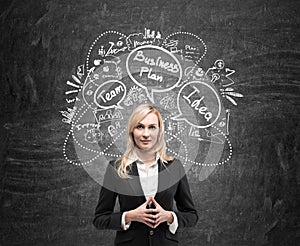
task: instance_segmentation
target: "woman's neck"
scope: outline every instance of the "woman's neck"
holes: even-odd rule
[[[156,157],[156,156],[155,152],[151,151],[142,151],[138,149],[135,150],[137,155],[141,160],[142,162],[146,164],[153,163],[155,161]]]

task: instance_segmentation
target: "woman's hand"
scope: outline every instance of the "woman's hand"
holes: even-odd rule
[[[135,209],[133,210],[128,211],[125,215],[125,223],[127,224],[133,221],[137,221],[143,223],[152,228],[154,228],[155,221],[156,215],[153,214],[156,209],[147,208],[147,205],[154,200],[152,197],[148,197],[150,198],[144,203]]]
[[[151,198],[151,202],[155,205],[155,209],[152,209],[155,214],[154,216],[155,220],[153,228],[156,228],[160,223],[167,222],[171,224],[173,222],[174,218],[173,219],[173,214],[169,211],[164,210],[159,204],[153,197],[149,197]]]

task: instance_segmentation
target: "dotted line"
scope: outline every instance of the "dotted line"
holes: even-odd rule
[[[63,153],[64,157],[68,162],[77,166],[78,165],[87,165],[97,159],[101,156],[107,156],[117,158],[118,158],[122,155],[111,154],[109,153],[105,153],[119,138],[123,133],[125,130],[119,133],[112,143],[108,146],[106,148],[103,152],[99,152],[88,148],[79,143],[74,134],[73,130],[70,130],[64,142],[63,149]],[[92,152],[98,153],[96,156],[89,160],[83,163],[79,163],[75,162],[72,160],[70,160],[66,154],[66,145],[69,138],[72,133],[75,142],[82,148]],[[230,151],[229,155],[226,160],[216,163],[201,163],[189,160],[188,157],[188,150],[186,144],[179,138],[175,135],[171,134],[167,131],[166,133],[172,136],[172,140],[174,138],[180,142],[183,146],[185,152],[185,156],[182,156],[173,151],[172,149],[168,148],[168,151],[174,155],[176,157],[184,160],[183,166],[184,165],[185,166],[187,162],[200,166],[217,166],[222,165],[228,162],[232,157],[232,146],[230,141],[226,135],[220,130],[216,127],[213,128],[215,128],[223,135],[228,143]]]
[[[74,162],[75,161],[69,159],[66,153],[66,147],[69,137],[71,133],[70,131],[69,131],[64,141],[63,148],[63,155],[66,161],[71,164],[76,165],[80,165],[80,163]]]
[[[172,140],[173,140],[173,138],[180,134],[185,130],[187,126],[185,126],[185,127],[175,134],[175,135],[168,132],[168,130],[165,131],[166,133],[172,136],[172,137],[165,141],[168,142]],[[164,119],[163,120],[164,123],[166,121],[170,118],[175,114],[177,113],[173,112],[171,114]]]
[[[187,127],[188,126],[184,126],[184,128],[179,131],[179,132],[175,134],[171,134],[168,132],[165,133],[172,135],[173,136],[166,141],[167,142],[168,142],[172,140],[173,140],[174,137],[176,137],[184,131]]]
[[[73,124],[72,123],[72,127],[70,131],[72,132],[72,135],[74,142],[82,148],[91,152],[98,153],[99,155],[99,151],[98,151],[88,148],[80,143],[76,138],[74,134],[74,130],[73,130],[75,125],[76,123],[77,124],[80,119],[84,116],[88,109],[87,107],[84,112],[79,116],[75,124]]]
[[[111,154],[107,153],[103,153],[104,156],[107,156],[117,158],[121,157],[121,155]]]
[[[213,127],[223,135],[227,142],[229,147],[229,156],[225,159],[227,160],[225,160],[220,163],[221,165],[226,163],[227,162],[232,158],[233,150],[232,145],[229,139],[226,134],[222,132],[219,128],[213,125],[212,127]]]
[[[110,145],[108,145],[104,151],[98,151],[88,148],[80,143],[76,138],[76,137],[74,134],[74,128],[75,126],[81,118],[85,115],[89,108],[86,108],[78,117],[75,122],[72,122],[72,125],[70,130],[65,140],[63,147],[63,151],[65,159],[70,163],[76,165],[88,165],[99,157],[103,155],[105,156],[116,157],[120,157],[120,155],[105,153],[120,137],[123,133],[124,133],[125,129],[122,130],[122,132],[120,132]],[[67,157],[66,152],[66,145],[69,138],[71,134],[75,143],[80,147],[88,151],[93,152],[98,154],[91,159],[87,161],[82,163],[78,163],[71,160]],[[85,105],[83,105],[76,113],[74,116],[75,119],[79,113]]]
[[[88,52],[86,62],[86,67],[88,71],[89,69],[89,65],[90,55],[92,51],[92,50],[100,38],[104,36],[104,35],[111,34],[117,34],[123,37],[123,38],[127,36],[119,32],[111,30],[109,30],[99,35],[94,41],[90,47],[89,51]]]
[[[105,154],[109,156],[119,157],[119,155],[117,155],[105,153],[120,137],[125,131],[125,129],[123,129],[112,142],[113,143],[111,143],[107,146],[103,152],[100,152],[100,153]],[[99,152],[100,151],[96,151],[92,149],[86,147],[79,142],[76,138],[73,131],[74,126],[72,123],[72,127],[71,129],[74,141],[82,148],[92,152],[99,153]],[[82,113],[83,114],[79,116],[76,123],[83,117],[86,112],[87,112],[88,108]]]
[[[68,133],[64,141],[63,146],[63,155],[66,161],[71,164],[77,165],[81,165],[81,163],[74,162],[74,161],[69,159],[66,153],[66,146],[68,142],[69,138],[73,131],[74,125],[74,120],[82,109],[84,108],[85,104],[81,106],[75,113],[71,121],[72,121],[71,128]],[[78,120],[77,121],[78,123]]]
[[[81,165],[81,163],[75,162],[74,161],[69,159],[66,153],[66,146],[68,142],[70,135],[73,134],[74,125],[77,123],[82,116],[79,116],[77,120],[76,119],[76,123],[75,120],[74,120],[83,108],[84,108],[85,104],[83,105],[76,111],[72,120],[71,128],[68,133],[64,141],[63,148],[63,154],[66,161],[71,164],[77,165]],[[85,111],[86,112],[87,108]]]
[[[222,165],[228,162],[232,157],[233,150],[232,149],[232,145],[229,139],[226,135],[226,134],[221,131],[220,129],[215,126],[211,126],[213,127],[223,135],[228,144],[230,153],[229,152],[229,156],[226,159],[226,160],[216,163],[200,163],[192,161],[190,161],[191,163],[202,166],[217,166]]]
[[[212,126],[216,129],[223,135],[227,142],[228,143],[230,152],[228,158],[227,156],[226,160],[216,163],[201,163],[189,160],[188,158],[187,161],[187,162],[200,166],[217,166],[222,165],[228,162],[232,157],[233,149],[232,150],[232,145],[229,139],[221,130],[214,126]],[[185,160],[187,158],[178,154],[172,150],[170,149],[167,150],[172,153],[174,156]]]
[[[207,47],[203,40],[201,38],[194,34],[189,32],[176,32],[174,33],[173,33],[166,37],[165,40],[169,39],[172,36],[179,34],[186,34],[192,36],[196,38],[203,44],[204,48],[204,52],[200,58],[195,62],[197,66],[198,64],[203,58],[206,55],[207,51]]]
[[[175,114],[177,113],[173,112],[165,118],[163,119],[163,123],[164,122],[170,118]]]
[[[109,144],[104,150],[105,153],[119,138],[125,131],[125,129],[123,129],[118,135],[112,142],[112,143]]]

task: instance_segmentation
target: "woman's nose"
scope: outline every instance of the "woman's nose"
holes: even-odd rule
[[[149,131],[146,127],[143,132],[143,136],[145,137],[149,137]]]

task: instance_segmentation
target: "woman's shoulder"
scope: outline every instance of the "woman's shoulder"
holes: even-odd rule
[[[113,167],[116,168],[117,168],[121,161],[118,159],[113,159],[109,161],[108,165]]]
[[[113,165],[114,164],[116,160],[109,160],[108,164],[109,162],[109,165]]]
[[[185,174],[185,169],[180,159],[175,158],[172,160],[168,160],[168,161],[164,163],[165,169],[161,169],[167,171],[162,175],[166,175],[167,179],[168,178],[176,179],[177,181],[181,179]]]
[[[170,165],[174,163],[175,164],[181,164],[181,161],[178,159],[174,157],[172,157],[172,158],[166,161],[166,163]]]
[[[166,162],[166,166],[173,166],[173,167],[175,166],[181,168],[183,168],[183,164],[182,163],[179,159],[175,158],[174,158],[170,160],[167,160]]]
[[[115,174],[113,175],[117,174],[117,167],[118,167],[116,163],[118,161],[116,160],[109,160],[109,161],[106,168],[106,172],[108,173]]]

